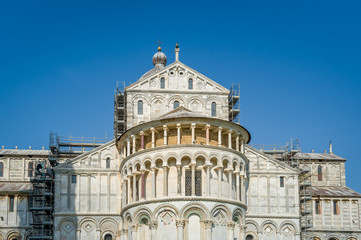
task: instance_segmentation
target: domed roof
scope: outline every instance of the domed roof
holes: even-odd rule
[[[158,47],[158,52],[154,54],[152,61],[154,66],[157,68],[158,67],[163,67],[165,66],[167,62],[167,58],[165,54],[162,52],[161,51],[161,47]]]
[[[158,47],[158,52],[154,54],[152,60],[154,67],[141,76],[139,80],[141,80],[147,78],[147,77],[152,75],[158,72],[164,68],[167,62],[167,58],[166,55],[162,52],[160,51],[162,50],[161,47]]]

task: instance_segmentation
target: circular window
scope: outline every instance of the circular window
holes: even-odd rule
[[[179,71],[179,75],[182,76],[184,76],[184,72],[183,71]]]
[[[174,76],[174,72],[172,71],[171,70],[169,74],[171,75],[169,76]]]

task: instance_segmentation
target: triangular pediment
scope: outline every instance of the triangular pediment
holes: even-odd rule
[[[115,141],[116,140],[112,140],[96,148],[82,154],[55,167],[54,168],[55,171],[77,170],[88,169],[98,169],[105,168],[105,159],[109,158],[113,166],[117,161],[117,151]]]
[[[198,113],[196,113],[185,107],[181,106],[159,117],[159,119],[173,118],[182,117],[206,117],[205,115]]]
[[[144,89],[155,90],[160,88],[160,79],[163,78],[167,81],[166,85],[167,90],[175,90],[180,91],[185,90],[189,90],[188,85],[189,78],[193,80],[193,87],[190,91],[217,92],[227,94],[229,93],[229,90],[216,82],[181,62],[177,61],[163,68],[154,68],[150,70],[146,73],[136,82],[125,88],[128,91],[139,89]]]
[[[281,161],[278,160],[252,147],[248,146],[247,145],[245,154],[249,161],[249,170],[252,175],[253,171],[254,173],[269,172],[283,172],[293,174],[298,174],[299,172],[298,170]]]

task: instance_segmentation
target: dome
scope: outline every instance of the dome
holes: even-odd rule
[[[161,51],[161,47],[158,47],[158,52],[154,54],[152,61],[154,66],[157,67],[163,67],[165,66],[167,62],[167,58],[165,54],[162,52]]]

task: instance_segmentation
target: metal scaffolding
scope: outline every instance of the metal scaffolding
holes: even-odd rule
[[[313,227],[312,209],[312,195],[310,190],[307,188],[311,186],[311,161],[310,157],[306,158],[301,157],[296,153],[301,153],[300,145],[298,139],[293,139],[291,138],[290,142],[286,146],[286,150],[283,154],[283,161],[288,164],[300,171],[299,180],[299,195],[300,205],[299,203],[300,211],[300,225],[302,230],[301,233],[301,239],[305,240],[309,239],[308,229]]]
[[[291,138],[289,142],[285,145],[281,146],[277,145],[250,145],[267,154],[272,154],[277,156],[276,158],[283,161],[289,165],[299,170],[300,171],[299,180],[299,201],[300,214],[301,238],[302,240],[306,240],[310,239],[308,228],[309,229],[313,227],[312,216],[312,195],[309,189],[307,188],[311,186],[311,157],[305,158],[297,153],[301,153],[301,148],[299,142],[297,138]]]
[[[117,82],[117,88],[115,92],[114,99],[114,138],[116,138],[126,131],[127,112],[126,107],[126,99],[125,82]],[[121,88],[119,87],[121,84]]]
[[[54,176],[53,171],[50,167],[46,161],[42,163],[37,165],[34,178],[30,180],[33,186],[33,189],[29,196],[29,209],[32,213],[32,217],[31,228],[28,239],[53,239],[53,230],[54,208]]]
[[[54,204],[54,172],[52,168],[60,162],[64,162],[77,156],[85,152],[95,148],[107,142],[107,138],[66,137],[60,137],[55,133],[51,132],[49,136],[49,144],[50,152],[48,160],[36,166],[35,176],[30,180],[33,186],[32,192],[29,195],[29,209],[32,213],[32,219],[31,228],[29,232],[29,239],[36,239],[40,240],[49,239],[53,239]]]
[[[229,97],[228,95],[229,113],[229,121],[240,124],[240,119],[239,115],[240,111],[240,105],[239,101],[240,95],[240,84],[232,84],[230,90]]]

